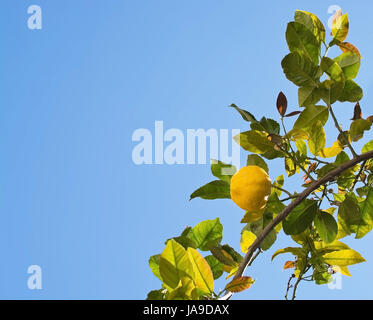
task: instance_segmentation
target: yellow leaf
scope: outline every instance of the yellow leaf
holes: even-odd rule
[[[159,270],[164,284],[172,288],[176,288],[179,284],[182,278],[187,277],[194,279],[193,268],[188,255],[187,251],[178,243],[172,239],[167,242],[166,247],[162,253],[160,259],[160,263]]]
[[[339,266],[341,267],[355,264],[360,263],[365,261],[365,260],[359,253],[354,250],[350,249],[346,249],[346,250],[333,251],[324,255],[324,261],[330,265],[335,266]]]
[[[193,268],[194,274],[194,279],[196,286],[206,293],[212,293],[214,288],[214,281],[212,272],[210,266],[200,253],[196,249],[189,247],[187,250]]]
[[[309,138],[309,134],[305,131],[301,129],[295,129],[297,128],[290,130],[285,136],[285,138],[287,138],[293,141],[302,140],[308,140]]]
[[[193,292],[196,288],[192,279],[185,277],[183,277],[176,288],[170,292],[167,299],[170,300],[194,300],[195,297],[193,297]]]
[[[236,293],[236,292],[240,292],[245,290],[249,288],[255,281],[250,277],[244,276],[233,280],[229,283],[226,285],[225,290]]]
[[[239,265],[238,265],[234,267],[230,270],[230,271],[227,277],[226,276],[226,280],[235,275],[239,267]]]
[[[295,262],[293,261],[286,261],[284,265],[283,270],[288,269],[294,268],[295,266]]]
[[[265,208],[256,212],[254,212],[246,211],[246,212],[244,216],[241,220],[240,222],[243,223],[248,223],[253,222],[258,220],[263,216],[265,209]]]
[[[341,266],[343,267],[337,266],[333,266],[332,269],[336,272],[338,272],[342,274],[347,276],[351,276],[351,275],[347,267],[348,266]]]
[[[349,26],[348,15],[347,13],[343,15],[341,10],[338,10],[333,17],[332,26],[332,34],[334,38],[335,39],[341,42],[343,42],[346,38],[349,30]]]
[[[249,250],[248,249],[256,239],[256,235],[250,231],[246,230],[244,230],[241,235],[241,242],[240,240],[241,250],[244,254],[245,253]]]
[[[323,148],[319,153],[318,156],[322,157],[323,158],[330,158],[335,156],[339,154],[343,149],[343,147],[339,141],[338,140],[334,142],[332,146],[327,148]]]

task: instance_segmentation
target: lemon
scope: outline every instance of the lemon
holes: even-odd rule
[[[249,212],[258,212],[266,206],[266,203],[271,190],[271,181],[267,173],[261,168],[254,165],[250,165],[242,168],[234,174],[231,180],[230,189],[231,198],[236,205]]]

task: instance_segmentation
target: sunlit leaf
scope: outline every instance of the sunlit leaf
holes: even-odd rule
[[[325,40],[325,28],[324,26],[317,16],[309,12],[300,10],[296,10],[295,14],[294,19],[296,22],[304,24],[315,36],[319,42],[324,42]]]
[[[245,253],[249,250],[248,249],[256,239],[256,235],[250,231],[246,230],[242,230],[244,231],[241,234],[241,242],[240,240],[241,250],[244,254]]]
[[[250,154],[252,155],[248,155],[246,164],[247,166],[251,165],[255,165],[260,167],[266,171],[268,174],[269,170],[267,163],[260,157],[261,156],[254,154]]]
[[[347,13],[343,15],[342,14],[341,10],[338,10],[335,14],[332,21],[332,34],[335,40],[338,40],[339,42],[343,42],[346,38],[349,30],[349,26],[348,15]]]
[[[360,56],[361,59],[361,55],[359,51],[355,46],[350,43],[346,42],[342,42],[338,44],[338,45],[342,51],[343,52],[350,52],[354,53],[359,56]]]
[[[168,241],[166,247],[162,253],[160,258],[159,269],[161,277],[164,283],[168,286],[172,288],[176,288],[179,284],[180,280],[184,277],[194,278],[193,268],[186,250],[182,246],[172,239]]]
[[[296,265],[294,261],[286,261],[283,267],[283,270],[288,269],[290,269],[295,268],[295,264]]]
[[[349,134],[352,141],[357,141],[361,139],[363,137],[364,131],[369,131],[372,125],[373,124],[369,121],[364,119],[356,119],[358,120],[353,120],[350,127]]]
[[[318,155],[323,158],[329,158],[337,156],[343,149],[343,147],[339,141],[338,140],[334,142],[331,147],[325,148],[324,148],[320,151]]]
[[[312,126],[318,121],[322,122],[321,123],[323,127],[324,126],[328,119],[329,115],[328,108],[323,106],[307,106],[302,112],[294,124],[294,129],[303,129],[312,128]]]
[[[303,86],[298,89],[298,103],[300,107],[305,106],[305,107],[314,105],[321,100],[321,93],[320,89],[316,86],[312,85],[310,86]]]
[[[199,223],[193,228],[190,237],[194,242],[199,249],[203,251],[207,251],[214,247],[218,245],[222,239],[223,226],[220,222],[219,218],[212,220],[206,220]]]
[[[235,104],[231,104],[231,107],[238,111],[244,120],[250,122],[255,122],[257,121],[255,117],[249,112],[236,106]]]
[[[363,91],[360,86],[356,84],[353,80],[347,80],[343,89],[339,97],[338,98],[339,101],[343,102],[347,101],[352,102],[356,102],[361,100],[363,96]]]
[[[354,53],[350,52],[347,52],[343,53],[334,59],[342,69],[344,73],[345,77],[346,80],[350,80],[354,79],[357,75],[359,71],[360,65],[360,56]]]
[[[364,145],[361,151],[363,153],[365,153],[369,151],[373,150],[373,140],[370,141]]]
[[[297,247],[288,247],[286,248],[280,249],[275,252],[272,256],[271,260],[272,260],[277,256],[281,254],[287,253],[291,253],[295,256],[300,257],[305,255],[305,252],[303,248]]]
[[[167,298],[167,300],[194,300],[198,298],[193,294],[195,291],[196,287],[193,280],[187,277],[182,277],[179,283],[175,289],[170,292]]]
[[[335,266],[347,266],[359,263],[366,261],[365,260],[359,253],[354,250],[350,249],[345,249],[347,250],[341,250],[328,253],[324,255],[324,261],[330,265]]]
[[[239,134],[239,135],[234,136],[234,140],[244,149],[251,152],[259,154],[262,154],[268,151],[273,150],[274,146],[268,139],[267,134],[259,131],[253,130],[249,131],[247,131]]]
[[[251,286],[255,281],[250,277],[244,276],[236,279],[235,279],[226,285],[225,290],[236,293],[237,292],[241,292],[251,287]]]
[[[162,281],[162,279],[159,270],[160,259],[161,255],[159,254],[151,256],[149,260],[149,264],[150,268],[155,276]]]
[[[212,255],[209,255],[205,257],[205,259],[209,265],[211,270],[213,274],[213,277],[216,281],[216,279],[220,278],[223,273],[223,264],[217,259]]]
[[[373,187],[369,187],[369,190],[365,199],[360,205],[361,219],[362,219],[364,224],[360,225],[357,227],[356,238],[361,238],[371,231],[373,227]]]
[[[189,255],[190,260],[193,267],[194,275],[193,279],[195,283],[196,287],[207,293],[212,293],[214,288],[214,281],[213,274],[208,263],[207,262],[198,251],[192,248],[188,248],[187,251]]]

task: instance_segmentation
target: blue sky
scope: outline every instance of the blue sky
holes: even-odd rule
[[[147,264],[149,256],[162,252],[166,238],[179,234],[186,225],[194,225],[200,221],[219,217],[224,225],[224,241],[238,248],[242,211],[227,200],[207,201],[198,199],[188,202],[188,196],[193,190],[212,179],[208,165],[135,165],[132,160],[132,133],[138,128],[146,128],[152,131],[156,120],[163,120],[165,128],[178,128],[184,132],[189,128],[244,129],[248,126],[227,106],[233,102],[259,116],[275,117],[275,103],[278,92],[282,90],[288,97],[290,109],[296,111],[296,89],[283,75],[280,63],[287,50],[284,34],[287,22],[292,19],[295,9],[303,9],[317,14],[326,25],[329,18],[328,6],[338,5],[349,14],[351,31],[348,39],[358,47],[363,57],[358,83],[364,88],[363,112],[367,117],[373,101],[372,90],[373,33],[368,26],[373,5],[370,1],[220,1],[68,0],[2,0],[0,34],[2,44],[0,54],[0,144],[2,151],[0,162],[0,222],[1,273],[0,298],[37,299],[144,299],[148,291],[160,288],[160,283],[152,274]],[[369,234],[362,240],[345,239],[347,243],[362,253],[368,262],[351,267],[352,278],[343,277],[342,290],[331,290],[327,287],[306,283],[299,290],[299,297],[306,299],[372,299],[372,273],[373,253],[370,245],[373,235]],[[253,287],[236,297],[244,299],[283,299],[289,272],[280,270],[289,256],[280,257],[270,264],[270,256],[276,249],[290,245],[291,241],[282,236],[270,251],[263,254],[246,273],[258,280]],[[43,273],[43,290],[29,290],[27,286],[27,267],[34,264],[40,265]],[[43,30],[28,30],[27,25],[27,7],[36,3],[42,8]],[[352,104],[343,104],[335,107],[339,120],[346,123],[352,114]],[[270,165],[271,179],[282,173],[280,161]],[[292,179],[287,187],[296,191],[298,181]],[[336,136],[333,126],[329,126],[332,139]]]

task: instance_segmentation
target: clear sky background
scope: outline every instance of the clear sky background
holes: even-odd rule
[[[358,47],[363,57],[358,82],[364,90],[364,97],[361,103],[364,115],[373,114],[372,70],[373,56],[371,17],[373,6],[372,1],[290,1],[206,0],[202,1],[140,0],[2,0],[0,26],[0,147],[0,240],[1,262],[0,298],[39,299],[144,299],[148,291],[160,288],[160,281],[152,275],[147,263],[149,257],[164,250],[164,240],[180,233],[186,225],[194,225],[200,221],[219,217],[224,225],[224,240],[238,249],[242,211],[229,200],[206,201],[198,199],[188,202],[189,193],[212,179],[208,165],[135,165],[132,161],[132,132],[138,128],[153,130],[155,120],[163,120],[165,128],[194,129],[247,129],[247,124],[227,105],[234,103],[249,110],[256,115],[276,118],[275,101],[280,89],[288,96],[290,110],[297,110],[297,89],[283,76],[280,61],[288,51],[284,35],[287,22],[293,19],[295,8],[317,13],[326,26],[330,15],[327,11],[330,5],[338,5],[350,15],[350,32],[348,40]],[[373,269],[372,232],[360,241],[347,238],[346,242],[363,255],[368,262],[351,267],[352,278],[343,277],[342,290],[333,290],[310,283],[301,284],[297,297],[305,299],[372,299]],[[270,251],[260,256],[247,273],[257,280],[253,288],[235,297],[245,299],[283,299],[290,271],[282,271],[283,263],[292,257],[283,255],[270,263],[271,253],[280,248],[294,244],[281,235]],[[27,286],[27,267],[33,264],[41,265],[43,275],[43,289],[30,291]],[[40,5],[43,11],[43,30],[27,29],[27,7],[33,4]],[[334,108],[340,121],[346,123],[352,115],[353,104],[347,103]],[[271,179],[282,173],[280,161],[270,165]],[[296,190],[299,180],[291,180],[286,188]],[[337,135],[330,125],[331,142]],[[217,285],[223,288],[224,280]]]

